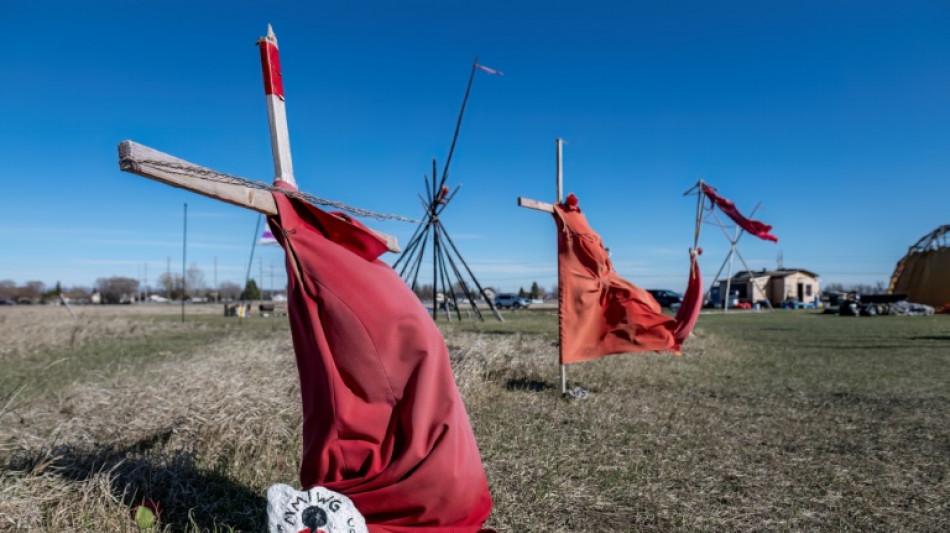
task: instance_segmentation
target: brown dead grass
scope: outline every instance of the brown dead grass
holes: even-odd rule
[[[570,368],[570,380],[593,391],[586,401],[566,402],[558,398],[553,314],[521,314],[502,325],[461,325],[445,328],[454,370],[473,423],[496,503],[490,525],[502,531],[940,531],[950,529],[950,325],[946,317],[853,320],[796,313],[703,317],[684,358],[653,354],[611,357]],[[301,421],[297,378],[287,326],[283,319],[224,320],[213,311],[180,324],[173,310],[162,316],[127,308],[85,308],[78,324],[61,308],[13,308],[0,314],[0,338],[4,339],[0,396],[0,531],[136,531],[129,517],[131,506],[147,497],[163,506],[162,531],[260,531],[264,519],[263,491],[272,483],[296,480]]]

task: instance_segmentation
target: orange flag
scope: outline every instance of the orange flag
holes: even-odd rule
[[[578,206],[578,199],[571,193],[564,203],[555,205],[554,216],[558,230],[559,308],[561,364],[584,361],[612,354],[648,351],[678,351],[694,325],[701,305],[702,281],[694,253],[691,258],[690,278],[686,298],[675,319],[663,314],[661,308],[652,295],[621,277],[614,269],[599,235],[592,229]]]

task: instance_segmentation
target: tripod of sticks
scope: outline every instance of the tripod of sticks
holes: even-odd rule
[[[437,177],[437,161],[433,158],[431,179],[425,175],[425,196],[419,195],[425,214],[405,248],[404,252],[392,266],[416,293],[419,275],[428,243],[431,241],[432,271],[432,315],[434,320],[438,320],[438,312],[441,307],[444,311],[447,319],[451,320],[451,306],[454,310],[457,318],[461,321],[461,306],[467,305],[478,320],[485,320],[476,303],[477,296],[481,296],[499,321],[504,321],[487,292],[481,285],[455,245],[441,221],[440,217],[462,186],[451,190],[446,184],[449,168],[459,135],[460,129],[476,71],[485,68],[479,65],[477,55],[472,66],[447,158],[441,177]]]

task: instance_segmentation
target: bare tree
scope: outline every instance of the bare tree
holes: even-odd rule
[[[423,284],[415,286],[414,292],[420,300],[431,300],[433,296],[433,286],[430,284]]]
[[[21,287],[17,291],[18,298],[31,300],[32,301],[38,301],[42,296],[45,290],[45,284],[40,281],[28,281]]]
[[[242,291],[241,287],[237,283],[226,281],[219,284],[219,288],[218,291],[222,299],[239,300]]]
[[[15,282],[11,280],[0,280],[0,299],[4,300],[16,298],[17,294],[17,287]]]
[[[160,275],[158,279],[159,285],[163,287],[165,291],[166,297],[173,299],[178,299],[181,297],[182,287],[182,276],[179,274],[166,273]]]
[[[139,280],[118,276],[106,278],[99,278],[96,282],[96,286],[101,295],[102,302],[111,304],[120,303],[130,303],[139,290]]]
[[[186,283],[187,281],[186,290],[192,295],[198,295],[200,291],[205,288],[205,278],[203,273],[196,263],[192,263],[188,268],[186,272]]]

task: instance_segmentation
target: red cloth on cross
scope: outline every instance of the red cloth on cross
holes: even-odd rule
[[[349,496],[366,519],[370,533],[476,533],[490,514],[492,502],[471,426],[453,377],[445,342],[420,301],[390,267],[376,258],[387,250],[385,243],[360,224],[323,211],[307,203],[274,192],[279,214],[268,219],[275,236],[287,252],[288,309],[301,386],[303,409],[303,455],[299,479],[304,489],[319,485]]]
[[[720,210],[728,216],[742,228],[753,235],[764,240],[768,240],[773,242],[777,242],[777,237],[771,234],[772,226],[763,223],[759,221],[746,218],[738,209],[732,201],[717,194],[714,189],[707,185],[702,184],[703,191]]]
[[[663,314],[660,306],[651,294],[622,278],[615,270],[599,235],[592,229],[578,206],[578,199],[572,193],[563,203],[555,205],[553,214],[558,228],[559,310],[559,337],[561,348],[561,363],[567,364],[619,353],[672,350],[678,352],[694,326],[700,310],[702,295],[702,281],[695,253],[690,256],[690,277],[684,300],[675,318]]]

